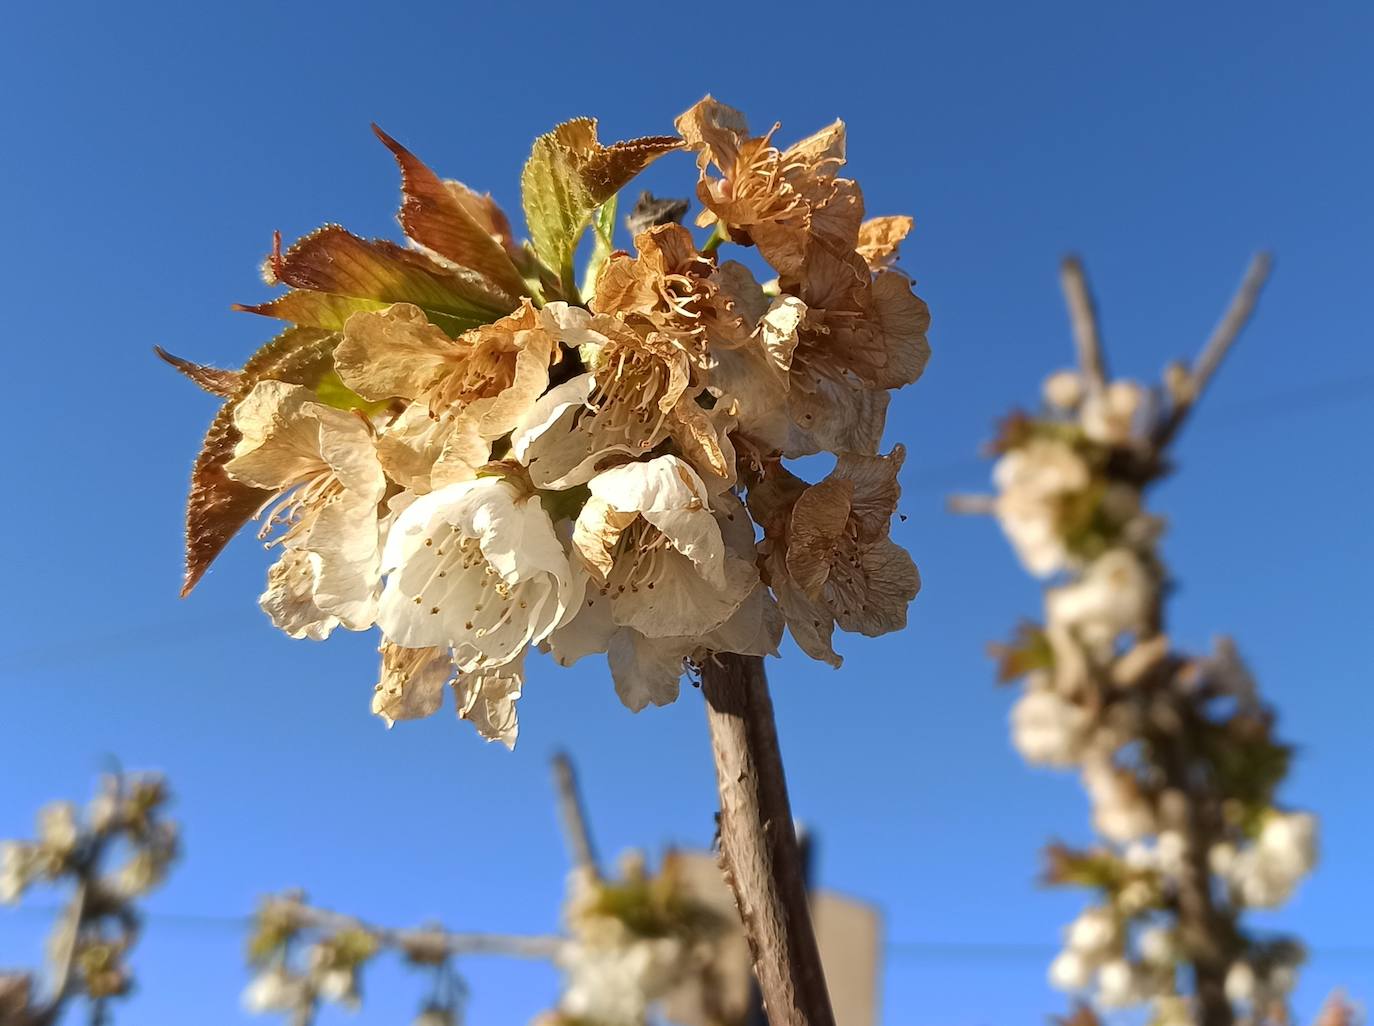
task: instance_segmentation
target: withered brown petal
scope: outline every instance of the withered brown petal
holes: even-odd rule
[[[448,260],[482,275],[512,299],[520,297],[528,288],[502,243],[474,218],[452,189],[412,153],[374,124],[373,131],[394,155],[402,173],[403,204],[398,218],[410,238]]]
[[[887,456],[856,453],[841,453],[829,478],[847,480],[853,483],[852,514],[857,537],[861,542],[869,543],[887,534],[901,494],[897,478],[906,456],[905,446],[897,443]]]
[[[332,366],[331,353],[339,338],[336,334],[318,329],[294,327],[275,338],[252,356],[240,373],[240,386],[218,412],[209,429],[193,466],[186,516],[185,574],[181,595],[189,594],[228,542],[271,494],[233,480],[224,470],[240,437],[232,419],[235,405],[261,380],[270,379],[309,386],[315,384]]]
[[[708,94],[675,120],[675,126],[689,148],[703,151],[702,160],[713,160],[721,167],[732,166],[737,158],[739,145],[749,134],[746,120],[740,111],[718,102]]]
[[[896,215],[875,217],[863,222],[859,229],[857,251],[874,272],[896,261],[900,244],[912,230],[915,221],[909,216]]]
[[[850,515],[854,493],[853,483],[846,479],[830,477],[804,491],[793,508],[785,560],[787,571],[799,587],[811,598],[816,598],[827,580]]]
[[[154,350],[158,357],[180,372],[203,390],[212,394],[227,398],[237,391],[241,383],[241,372],[192,362],[171,354],[160,346],[155,345]]]

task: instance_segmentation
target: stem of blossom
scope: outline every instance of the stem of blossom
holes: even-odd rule
[[[711,234],[703,245],[700,251],[703,255],[712,255],[728,238],[723,229],[720,222],[716,222],[714,226]]]
[[[702,666],[702,688],[705,695],[721,802],[719,823],[722,869],[733,894],[754,961],[755,973],[772,1026],[834,1026],[834,1019],[810,914],[804,872],[795,833],[763,662],[760,657],[717,653]]]
[[[1272,256],[1261,251],[1253,256],[1241,284],[1223,316],[1208,339],[1188,375],[1186,394],[1176,402],[1156,434],[1153,445],[1161,453],[1174,438],[1252,315],[1260,294],[1272,269]]]
[[[1086,380],[1087,387],[1094,392],[1100,392],[1106,385],[1107,371],[1101,341],[1098,317],[1081,260],[1075,256],[1067,256],[1061,263],[1061,285],[1070,317],[1080,369]]]
[[[554,756],[553,764],[560,819],[574,864],[599,878],[600,874],[588,823],[582,803],[575,772],[570,759],[565,753],[559,752]]]

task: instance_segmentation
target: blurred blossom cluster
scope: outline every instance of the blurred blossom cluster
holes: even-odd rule
[[[676,855],[667,854],[657,875],[650,875],[641,854],[631,853],[621,859],[619,880],[601,880],[584,866],[571,872],[565,914],[569,938],[556,959],[564,974],[564,987],[556,1010],[536,1020],[536,1026],[647,1026],[653,1006],[685,988],[702,988],[716,960],[716,944],[729,932],[739,929],[697,898],[681,876]]]
[[[16,903],[35,886],[70,889],[71,895],[48,940],[48,996],[38,1001],[28,976],[11,974],[0,975],[0,1020],[18,1026],[54,1021],[68,1001],[79,997],[90,1002],[95,1014],[110,1000],[128,994],[134,983],[127,959],[138,937],[141,919],[134,904],[161,884],[179,849],[177,825],[163,816],[168,794],[160,776],[107,776],[84,812],[69,802],[53,802],[39,811],[35,839],[0,842],[0,902]]]
[[[1168,471],[1165,455],[1179,398],[1187,394],[1186,372],[1174,368],[1159,391],[1128,381],[1098,381],[1074,369],[1057,372],[1045,381],[1041,411],[1007,417],[995,442],[994,497],[987,503],[1028,572],[1046,581],[1043,623],[1024,624],[1010,642],[996,646],[1003,681],[1023,683],[1010,717],[1012,742],[1028,763],[1076,770],[1090,799],[1099,845],[1089,850],[1050,849],[1049,882],[1094,888],[1101,897],[1065,930],[1063,950],[1049,969],[1054,987],[1091,995],[1102,1009],[1149,1003],[1155,1026],[1186,1026],[1201,1018],[1187,985],[1223,988],[1239,1022],[1280,1022],[1303,950],[1293,939],[1254,937],[1240,923],[1245,909],[1274,907],[1287,900],[1317,860],[1315,817],[1278,806],[1275,793],[1288,769],[1290,750],[1274,736],[1274,713],[1262,702],[1254,679],[1230,641],[1222,638],[1206,657],[1175,652],[1164,632],[1164,602],[1170,583],[1158,547],[1164,523],[1144,507],[1145,490]]]
[[[293,1026],[306,1026],[313,1021],[320,1004],[328,1001],[354,1010],[361,1005],[360,973],[364,965],[382,948],[379,939],[364,927],[350,923],[335,929],[316,930],[296,913],[299,907],[294,898],[269,900],[261,906],[249,944],[249,961],[257,971],[243,994],[243,1007],[254,1014],[275,1013],[286,1015]]]
[[[466,989],[453,964],[456,959],[475,952],[551,959],[563,973],[563,986],[555,1009],[538,1017],[537,1026],[648,1026],[653,1007],[685,988],[703,988],[717,957],[717,943],[736,927],[695,896],[679,872],[677,857],[669,853],[657,875],[649,873],[641,855],[623,857],[618,879],[604,880],[588,867],[570,873],[564,916],[567,934],[553,937],[512,937],[498,934],[448,933],[437,927],[401,931],[383,928],[307,906],[298,894],[272,898],[262,904],[249,945],[249,961],[255,974],[242,995],[245,1009],[256,1014],[282,1014],[294,1026],[309,1026],[326,1003],[356,1010],[362,1004],[362,976],[367,967],[383,950],[399,954],[410,967],[429,974],[433,982],[414,1020],[414,1026],[454,1026],[462,1020]]]
[[[838,666],[834,628],[874,636],[901,628],[920,581],[911,557],[888,537],[903,447],[879,454],[890,391],[916,381],[928,360],[928,310],[895,260],[910,217],[866,218],[858,183],[841,176],[846,134],[840,121],[786,148],[750,130],[738,112],[707,97],[676,120],[677,134],[602,145],[589,118],[567,122],[537,140],[521,179],[529,242],[521,243],[491,197],[438,177],[399,143],[378,132],[401,166],[406,246],[362,239],[329,225],[268,258],[264,276],[290,291],[249,310],[293,325],[234,372],[166,357],[201,386],[226,398],[197,460],[188,507],[188,591],[235,532],[256,515],[276,558],[260,606],[290,637],[324,639],[334,630],[381,628],[381,669],[372,710],[389,722],[433,714],[451,686],[459,714],[487,738],[514,745],[526,652],[540,646],[562,664],[605,652],[618,694],[631,710],[674,701],[685,668],[709,653],[775,654],[785,624],[807,654]],[[654,159],[676,149],[696,155],[700,242],[687,227],[659,216],[637,216],[633,253],[613,248],[617,192]],[[832,474],[814,485],[792,474],[783,461],[821,453],[838,458]],[[728,245],[755,251],[774,277],[761,283],[745,264],[722,258]],[[590,227],[589,260],[579,276],[573,261]]]

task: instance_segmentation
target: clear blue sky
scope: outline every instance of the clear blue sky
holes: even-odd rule
[[[820,832],[819,881],[880,902],[887,916],[886,1022],[903,1026],[1035,1023],[1064,1004],[1042,981],[1051,947],[1082,898],[1035,887],[1039,847],[1049,837],[1086,838],[1085,804],[1072,778],[1023,768],[1006,741],[1008,694],[995,688],[983,644],[1037,608],[1037,594],[990,523],[946,516],[942,496],[987,481],[975,454],[993,421],[1071,353],[1054,270],[1065,250],[1085,253],[1118,369],[1145,378],[1204,338],[1255,247],[1273,247],[1279,267],[1254,324],[1180,446],[1184,473],[1155,496],[1172,523],[1167,549],[1184,582],[1173,611],[1180,641],[1203,647],[1214,632],[1234,632],[1301,753],[1286,797],[1323,815],[1324,862],[1274,925],[1297,930],[1316,951],[1297,1001],[1305,1016],[1336,983],[1374,1001],[1370,725],[1374,720],[1371,638],[1371,214],[1374,9],[1363,3],[748,5],[245,4],[11,4],[0,37],[2,264],[9,422],[2,552],[11,577],[0,679],[0,837],[22,833],[41,800],[86,793],[106,754],[171,774],[189,854],[156,899],[137,963],[142,989],[120,1021],[148,1026],[240,1023],[241,933],[229,925],[160,916],[246,914],[260,892],[300,884],[321,902],[404,924],[435,916],[456,927],[544,931],[555,924],[565,862],[549,798],[547,755],[566,746],[581,766],[602,848],[709,841],[715,797],[699,693],[635,717],[619,706],[603,666],[534,663],[514,756],[444,716],[387,733],[367,712],[374,670],[371,638],[295,643],[274,632],[255,606],[267,559],[251,540],[237,543],[189,601],[177,600],[182,496],[191,459],[214,404],[152,359],[151,344],[232,366],[270,334],[272,324],[228,308],[266,295],[255,271],[275,228],[289,238],[330,220],[375,236],[394,233],[397,174],[367,126],[374,119],[441,170],[518,207],[517,175],[532,136],[570,115],[597,114],[608,138],[657,132],[706,91],[795,136],[842,115],[872,213],[914,213],[918,229],[905,257],[935,315],[929,373],[895,400],[889,438],[909,446],[900,540],[913,551],[926,581],[907,632],[879,640],[847,639],[840,673],[787,651],[772,672],[796,811]],[[476,1026],[519,1024],[553,999],[554,978],[542,968],[486,961],[468,966]],[[381,975],[358,1024],[405,1022],[419,988]],[[41,918],[0,910],[0,964],[33,962]],[[648,181],[659,192],[686,191],[688,159],[659,165]]]

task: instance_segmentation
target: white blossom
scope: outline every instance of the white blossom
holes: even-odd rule
[[[309,1001],[309,987],[306,981],[279,965],[264,970],[252,979],[243,992],[242,1003],[245,1010],[253,1014],[261,1014],[265,1012],[288,1012],[297,1010]]]
[[[1097,979],[1097,1000],[1104,1008],[1124,1008],[1140,1000],[1140,984],[1135,969],[1131,963],[1123,959],[1115,959],[1106,963],[1099,969]]]
[[[1137,632],[1143,629],[1154,601],[1155,584],[1135,552],[1119,548],[1107,551],[1092,562],[1079,579],[1072,583],[1050,589],[1046,596],[1047,617],[1051,625],[1070,632],[1100,655],[1109,653],[1117,637],[1124,632]]]
[[[321,404],[310,389],[277,381],[262,381],[235,409],[235,424],[242,436],[224,470],[235,480],[273,494],[262,535],[277,527],[284,528],[272,544],[283,545],[283,555],[269,573],[269,584],[259,603],[281,630],[296,638],[324,639],[339,624],[356,631],[370,627],[375,620],[381,538],[377,509],[386,485],[369,428],[351,413]]]
[[[531,644],[540,643],[575,611],[579,597],[566,554],[537,495],[501,477],[486,477],[445,486],[416,499],[400,513],[388,536],[382,562],[388,574],[377,619],[389,642],[408,648],[452,648],[455,665],[463,672],[502,666],[517,658]]]
[[[1178,945],[1175,933],[1171,930],[1162,926],[1152,926],[1140,931],[1137,941],[1138,950],[1143,961],[1158,965],[1166,965],[1172,963],[1178,956]]]
[[[682,942],[673,937],[638,938],[625,944],[610,946],[571,944],[565,947],[559,963],[567,975],[567,984],[560,1000],[560,1010],[603,1026],[643,1026],[649,1006],[681,980],[685,951]]]
[[[565,666],[593,652],[606,652],[619,697],[633,711],[675,700],[686,658],[699,650],[763,655],[775,651],[780,630],[772,600],[761,586],[753,560],[752,527],[740,502],[728,494],[710,498],[700,477],[683,460],[666,455],[644,463],[627,464],[597,476],[590,484],[591,494],[574,527],[573,544],[586,594],[574,617],[549,640],[555,658]]]
[[[1124,380],[1109,382],[1104,389],[1087,393],[1080,410],[1080,423],[1086,435],[1093,440],[1104,444],[1122,446],[1130,444],[1136,438],[1141,414],[1145,407],[1146,392],[1138,383]]]
[[[8,904],[17,901],[33,878],[36,871],[36,853],[31,845],[22,842],[4,841],[0,843],[0,903]]]
[[[1078,371],[1070,369],[1063,369],[1053,373],[1046,378],[1042,387],[1043,398],[1049,406],[1062,410],[1072,410],[1078,407],[1085,394],[1085,386],[1082,375]]]
[[[1071,923],[1066,932],[1066,944],[1068,948],[1093,961],[1098,960],[1119,946],[1121,935],[1120,925],[1114,915],[1108,908],[1094,907],[1084,911]]]
[[[1028,762],[1051,766],[1067,766],[1076,763],[1081,756],[1087,737],[1090,719],[1086,710],[1050,691],[1028,689],[1014,705],[1011,712],[1012,737],[1015,747]]]
[[[998,491],[994,513],[1025,567],[1036,576],[1045,577],[1065,568],[1070,563],[1070,556],[1059,527],[1059,504],[1065,497],[1088,487],[1090,476],[1088,466],[1067,444],[1051,439],[1037,438],[1004,454],[993,468],[993,479]]]
[[[1058,990],[1069,991],[1083,990],[1088,987],[1092,980],[1093,968],[1088,959],[1075,950],[1066,950],[1059,953],[1051,963],[1048,972],[1048,978],[1051,986]]]
[[[1251,965],[1243,961],[1239,961],[1232,964],[1227,973],[1224,985],[1227,998],[1234,1003],[1250,1003],[1254,998],[1256,994],[1258,983],[1255,971]]]
[[[1227,874],[1244,904],[1255,907],[1274,907],[1290,897],[1300,880],[1312,870],[1317,860],[1316,821],[1312,814],[1272,812],[1264,821],[1258,839],[1252,844],[1238,851],[1227,868]]]
[[[71,854],[77,843],[80,832],[77,820],[75,806],[69,802],[62,801],[48,804],[39,811],[37,838],[47,857],[54,859],[62,859]]]
[[[1155,826],[1154,813],[1131,775],[1115,766],[1107,758],[1093,757],[1084,762],[1082,774],[1084,785],[1093,803],[1094,823],[1099,832],[1109,839],[1122,844],[1150,834]]]

